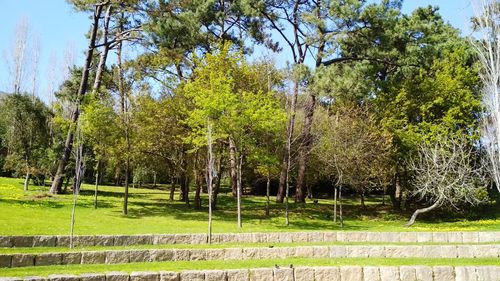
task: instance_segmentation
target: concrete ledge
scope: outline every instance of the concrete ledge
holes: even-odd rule
[[[212,243],[240,243],[244,242],[265,243],[316,242],[354,242],[423,243],[427,242],[448,243],[475,243],[500,242],[500,232],[367,232],[340,231],[336,232],[293,232],[271,233],[243,233],[213,234]],[[118,235],[74,236],[74,242],[75,246],[123,246],[153,244],[207,244],[207,234],[145,234],[143,235]],[[0,247],[69,247],[69,236],[51,236],[43,235],[41,236],[0,236]]]

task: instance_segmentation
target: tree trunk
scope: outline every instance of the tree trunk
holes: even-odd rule
[[[28,169],[25,176],[24,187],[24,191],[28,191],[28,188],[30,176],[29,170]]]
[[[96,167],[95,184],[95,190],[93,203],[94,207],[94,209],[97,209],[97,203],[98,191],[99,181],[100,165],[100,161],[97,161]]]
[[[412,226],[415,222],[418,215],[424,213],[428,212],[436,208],[441,204],[441,200],[437,200],[434,204],[428,207],[420,209],[417,209],[413,214],[409,221],[406,225],[408,227]]]
[[[70,157],[73,144],[74,134],[74,126],[78,120],[80,112],[80,103],[87,90],[89,74],[91,66],[93,54],[100,17],[102,10],[102,5],[96,5],[93,19],[93,23],[87,51],[86,60],[83,70],[80,86],[77,95],[75,108],[72,114],[70,126],[67,134],[63,152],[59,161],[57,171],[49,193],[53,194],[60,194],[66,167]]]
[[[390,192],[391,199],[394,209],[399,210],[401,210],[401,200],[402,194],[401,181],[399,172],[397,172],[394,177],[394,185],[392,189],[392,192]]]
[[[233,139],[229,137],[229,148],[230,168],[231,188],[233,196],[237,197],[237,167],[236,150],[236,146]]]
[[[169,198],[170,201],[174,201],[174,197],[176,185],[175,180],[176,182],[176,180],[175,176],[172,176],[171,181],[171,186]]]
[[[337,220],[337,204],[338,190],[336,186],[334,189],[334,218],[333,220],[335,224]]]
[[[361,192],[360,195],[360,201],[361,207],[365,210],[366,210],[365,199],[364,192]]]
[[[286,182],[288,166],[287,167],[288,161],[288,157],[287,159],[288,152],[285,152],[282,162],[280,174],[279,183],[278,189],[276,197],[276,203],[283,203],[284,201],[285,194]]]
[[[201,199],[200,195],[202,190],[203,182],[203,177],[198,168],[196,164],[193,173],[194,171],[194,174],[196,186],[194,201],[194,208],[197,209],[201,209]]]
[[[212,209],[215,210],[217,209],[217,200],[220,188],[221,179],[223,170],[222,159],[222,154],[220,150],[219,151],[220,155],[217,160],[217,168],[216,168],[218,172],[217,175],[214,180],[215,180],[215,183],[213,184],[212,199],[211,201],[212,205]]]
[[[269,171],[267,175],[266,190],[266,216],[269,216],[270,212],[270,179],[270,175]]]
[[[342,205],[343,207],[342,202],[342,187],[340,187],[339,190],[339,218],[341,227],[343,227],[344,223],[343,225],[343,212]]]
[[[106,62],[109,49],[108,38],[109,28],[109,24],[111,17],[112,9],[112,5],[109,5],[107,9],[106,14],[104,19],[103,32],[102,30],[103,44],[103,49],[100,55],[100,57],[98,65],[96,71],[95,78],[93,86],[93,91],[96,92],[99,90],[102,79],[102,75]]]
[[[207,188],[209,200],[208,209],[209,207],[208,218],[208,231],[207,240],[208,244],[211,244],[212,236],[212,211],[213,189],[213,176],[217,173],[214,173],[214,161],[212,151],[212,128],[209,120],[207,123],[207,135],[208,151],[207,172],[208,176],[207,181]]]
[[[243,157],[240,151],[240,153],[237,165],[237,220],[238,228],[241,229],[242,227],[242,216],[241,212],[242,212],[241,208],[242,188],[242,161]]]
[[[315,95],[309,94],[309,101],[305,109],[305,115],[304,126],[301,135],[301,139],[302,141],[299,147],[298,160],[298,171],[296,191],[295,201],[299,203],[305,203],[306,190],[306,174],[307,160],[310,150],[312,139],[311,134],[311,130],[316,101]]]

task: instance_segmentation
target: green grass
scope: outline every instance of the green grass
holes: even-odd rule
[[[443,243],[435,243],[431,242],[421,243],[406,243],[368,242],[294,242],[292,243],[242,243],[206,244],[175,244],[153,245],[116,246],[104,246],[82,247],[76,247],[72,249],[65,247],[54,247],[4,248],[0,248],[0,254],[24,254],[29,253],[33,254],[44,253],[53,253],[76,252],[95,251],[122,250],[163,249],[210,249],[233,248],[256,248],[275,247],[273,248],[286,247],[315,246],[343,246],[370,245],[374,246],[381,245],[420,245],[443,245]],[[494,243],[467,243],[466,245],[498,245],[500,242]],[[446,243],[446,245],[465,245],[460,243]]]
[[[319,259],[303,258],[292,258],[288,259],[245,260],[209,261],[188,261],[133,263],[123,264],[73,265],[45,266],[17,268],[0,269],[0,276],[46,276],[52,274],[64,274],[101,273],[115,271],[131,272],[136,271],[172,271],[195,270],[226,269],[238,269],[268,267],[272,267],[276,265],[286,267],[291,265],[296,266],[342,266],[353,265],[372,266],[387,266],[420,265],[434,266],[443,265],[459,266],[478,265],[500,265],[500,259],[451,259],[407,258],[403,259],[387,258],[347,258],[337,259],[323,258]]]
[[[344,201],[345,227],[341,228],[332,221],[332,200],[319,200],[317,204],[310,202],[298,205],[291,203],[290,226],[284,226],[284,205],[271,203],[271,217],[266,217],[264,211],[265,201],[264,197],[248,196],[243,197],[243,229],[239,230],[236,225],[236,208],[235,199],[229,194],[219,194],[219,209],[214,212],[213,231],[217,233],[230,232],[269,232],[292,231],[312,231],[316,230],[329,231],[347,230],[352,231],[500,231],[500,226],[498,204],[490,207],[488,219],[451,219],[443,220],[431,219],[419,221],[411,228],[404,227],[408,214],[393,214],[388,205],[382,206],[380,198],[368,198],[366,210],[361,210],[357,198],[349,198]],[[99,209],[94,209],[92,205],[93,185],[83,185],[81,194],[77,200],[75,235],[94,234],[132,234],[155,233],[205,233],[207,228],[207,209],[195,210],[178,201],[170,202],[168,198],[168,191],[158,189],[130,188],[129,216],[122,215],[123,187],[100,186]],[[0,178],[0,235],[69,234],[70,226],[72,195],[68,194],[51,196],[47,194],[48,187],[30,187],[30,191],[25,193],[22,189],[22,179],[10,178]],[[207,200],[203,196],[203,205],[206,206]]]

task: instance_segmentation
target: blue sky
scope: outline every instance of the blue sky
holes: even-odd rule
[[[63,63],[65,50],[69,49],[73,51],[76,64],[81,65],[83,61],[83,52],[86,46],[85,34],[88,30],[90,21],[86,14],[75,12],[65,0],[0,0],[0,17],[2,21],[0,28],[0,91],[8,91],[7,68],[5,64],[5,54],[12,44],[16,24],[24,17],[28,18],[32,31],[40,36],[41,54],[40,61],[38,95],[47,101],[48,78],[51,74],[56,69],[56,76],[61,76],[58,72],[60,68],[54,67],[51,58],[55,57],[58,65]],[[406,0],[403,5],[403,12],[408,13],[412,11],[417,7],[431,5],[440,7],[440,12],[445,20],[462,31],[462,35],[470,35],[469,20],[473,13],[471,5],[469,0]],[[277,57],[277,63],[281,65],[285,64],[286,56],[282,55]]]

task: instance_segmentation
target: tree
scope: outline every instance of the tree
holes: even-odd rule
[[[0,120],[3,124],[1,127],[5,128],[5,134],[2,138],[7,149],[7,158],[4,168],[14,170],[18,175],[25,174],[24,190],[27,191],[30,177],[39,175],[44,176],[43,167],[43,161],[46,151],[49,146],[48,126],[51,117],[51,113],[44,103],[37,98],[34,99],[26,95],[13,94],[4,96],[0,101]]]
[[[214,142],[227,140],[235,146],[235,152],[237,176],[237,193],[238,227],[242,228],[241,214],[242,178],[242,170],[243,160],[254,145],[255,141],[254,136],[259,132],[271,130],[282,120],[283,115],[271,93],[267,92],[267,87],[260,85],[256,70],[246,63],[240,54],[230,52],[230,46],[225,44],[218,53],[208,54],[199,62],[192,79],[183,86],[182,90],[193,105],[187,121],[192,131],[188,140],[198,149],[207,145],[207,122],[211,122],[211,138]]]
[[[482,92],[483,96],[483,103],[486,109],[486,115],[483,119],[483,132],[484,142],[489,161],[490,174],[494,181],[498,191],[500,191],[500,93],[499,89],[500,81],[500,43],[499,38],[500,28],[500,24],[498,19],[500,15],[500,4],[495,1],[483,0],[481,1],[472,1],[475,5],[475,17],[473,18],[474,28],[481,37],[477,39],[472,38],[471,41],[477,53],[481,66],[481,70],[479,73],[483,86]]]
[[[424,213],[431,211],[441,206],[445,206],[458,208],[461,204],[476,205],[484,201],[487,195],[484,178],[482,174],[481,167],[474,163],[475,155],[470,143],[462,139],[443,138],[432,143],[428,142],[419,146],[418,156],[407,165],[414,174],[412,181],[414,187],[412,194],[422,200],[429,202],[430,206],[416,210],[407,224],[407,226],[413,225],[418,215]]]

